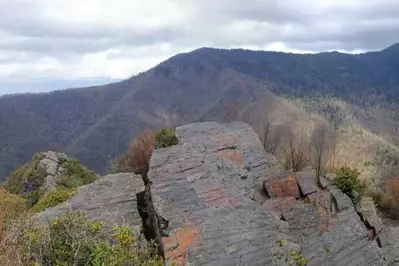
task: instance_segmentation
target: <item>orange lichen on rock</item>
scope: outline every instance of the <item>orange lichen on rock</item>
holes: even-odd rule
[[[238,141],[239,141],[237,137],[233,135],[225,133],[218,135],[217,150],[219,151],[225,149],[233,149],[238,146]]]
[[[221,150],[217,152],[218,155],[223,158],[231,161],[235,163],[239,168],[243,168],[244,166],[244,160],[242,154],[239,150],[229,149],[227,150]]]
[[[194,227],[189,227],[183,228],[175,232],[172,236],[166,237],[163,240],[165,249],[166,257],[174,262],[176,266],[183,266],[187,258],[189,249],[198,245],[199,236],[201,229],[198,227],[192,226]]]
[[[288,177],[284,178],[279,177],[272,180],[270,189],[273,195],[277,197],[297,197],[299,196],[299,192],[297,184],[296,177],[293,175],[289,175]]]
[[[221,189],[217,188],[213,188],[208,191],[208,194],[206,199],[204,199],[205,203],[208,207],[216,207],[229,206],[237,204],[238,202],[237,200],[224,193]]]

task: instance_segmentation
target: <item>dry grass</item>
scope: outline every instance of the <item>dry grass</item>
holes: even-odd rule
[[[309,157],[309,149],[306,144],[304,140],[303,136],[299,139],[301,140],[296,141],[292,135],[289,139],[288,147],[285,147],[283,151],[284,163],[284,168],[287,170],[291,170],[295,172],[301,171],[303,168],[307,166],[310,160]]]
[[[130,149],[129,154],[134,172],[141,175],[146,174],[149,170],[150,159],[155,148],[156,141],[155,136],[153,131],[149,129],[145,129],[138,134],[134,140],[132,144]]]
[[[381,198],[379,202],[379,207],[383,210],[387,211],[394,219],[399,219],[399,179],[395,178],[392,178],[385,181],[387,189],[387,193],[384,194]]]
[[[26,265],[23,257],[26,252],[26,248],[29,249],[29,247],[25,245],[26,243],[25,238],[26,232],[26,228],[30,227],[28,215],[17,219],[14,219],[12,223],[3,233],[2,239],[0,241],[0,265],[17,266],[22,266]]]
[[[27,206],[25,201],[23,199],[16,195],[8,193],[5,189],[0,189],[0,240],[4,231],[10,226],[12,221],[24,215],[27,210]]]
[[[116,167],[115,172],[133,172],[134,170],[132,167],[133,164],[132,163],[130,155],[127,153],[126,153],[117,158],[116,163]]]

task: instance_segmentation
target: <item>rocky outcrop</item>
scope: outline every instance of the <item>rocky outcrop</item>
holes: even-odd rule
[[[282,172],[272,156],[266,154],[252,129],[242,123],[221,124],[213,123],[203,123],[183,126],[177,129],[180,145],[156,151],[151,160],[150,178],[153,182],[153,195],[158,212],[169,221],[170,236],[164,239],[166,254],[174,259],[178,265],[267,265],[289,265],[291,259],[290,254],[294,254],[308,265],[387,265],[386,258],[398,258],[399,252],[394,250],[395,243],[390,243],[390,249],[381,248],[375,239],[370,238],[369,229],[356,211],[351,199],[329,183],[335,176],[329,175],[322,178],[321,188],[317,185],[314,170],[308,169],[298,173]],[[286,254],[294,246],[297,253]]]
[[[104,221],[106,225],[111,226],[115,223],[129,225],[136,228],[140,228],[142,221],[139,213],[137,209],[137,202],[136,195],[144,190],[144,186],[140,176],[128,173],[122,173],[118,174],[113,174],[105,176],[90,184],[80,187],[76,195],[67,201],[53,208],[47,210],[36,215],[35,219],[37,224],[45,225],[57,217],[62,215],[69,211],[84,211],[90,219]]]
[[[286,251],[279,244],[280,239],[290,242],[287,223],[276,218],[273,214],[262,209],[260,205],[250,199],[251,190],[263,182],[264,175],[276,166],[276,160],[271,156],[266,154],[257,136],[249,126],[243,123],[220,124],[214,123],[203,123],[189,125],[178,128],[176,132],[180,141],[179,145],[164,149],[158,150],[153,154],[149,176],[153,183],[152,187],[155,203],[159,213],[164,217],[169,220],[170,236],[164,239],[167,256],[171,256],[178,265],[185,263],[192,265],[271,265],[279,263],[284,266],[284,255]]]
[[[54,190],[56,187],[56,179],[63,173],[65,169],[64,168],[60,166],[61,162],[61,160],[65,160],[69,159],[65,154],[61,153],[57,153],[52,151],[47,151],[49,152],[42,153],[42,154],[44,158],[40,160],[39,165],[41,167],[45,169],[46,173],[46,177],[43,184],[42,188],[44,192],[48,192]]]
[[[274,157],[266,153],[254,131],[244,123],[223,124],[208,122],[188,125],[177,128],[176,133],[179,139],[179,145],[154,151],[148,175],[150,181],[145,189],[141,178],[132,174],[118,174],[105,176],[93,183],[79,188],[77,194],[65,203],[37,215],[37,220],[43,223],[70,210],[84,210],[91,219],[104,220],[107,224],[122,223],[137,227],[141,225],[164,236],[163,243],[166,258],[174,261],[178,265],[352,265],[396,265],[399,257],[399,241],[389,238],[390,234],[399,236],[398,230],[381,226],[380,234],[374,232],[380,223],[367,198],[360,202],[356,209],[351,199],[331,184],[333,174],[322,177],[319,186],[316,182],[315,172],[309,168],[297,173],[282,171]],[[148,211],[145,199],[150,194],[161,229],[156,229],[146,218]],[[151,194],[147,191],[151,185]]]

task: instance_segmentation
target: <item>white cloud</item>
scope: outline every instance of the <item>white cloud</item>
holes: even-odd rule
[[[233,48],[238,47],[254,49],[304,53],[331,50],[355,52],[380,49],[396,42],[399,35],[399,2],[395,0],[303,0],[271,1],[251,0],[148,0],[144,1],[130,0],[0,0],[0,83],[13,82],[29,82],[39,79],[84,79],[88,78],[123,79],[149,68],[177,53],[205,46],[213,46],[221,48]]]

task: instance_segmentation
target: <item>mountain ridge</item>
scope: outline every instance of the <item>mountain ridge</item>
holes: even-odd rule
[[[358,55],[346,54],[293,54],[235,49],[231,50],[208,48],[201,48],[191,52],[174,56],[147,71],[120,82],[97,86],[64,90],[41,94],[24,94],[0,97],[0,176],[0,180],[4,178],[38,151],[53,150],[67,153],[78,158],[86,165],[100,173],[107,171],[107,165],[117,156],[122,153],[135,132],[145,127],[158,128],[179,125],[204,119],[211,120],[222,120],[222,103],[231,100],[238,100],[248,103],[270,99],[276,102],[283,98],[294,99],[336,98],[353,105],[364,113],[365,120],[376,115],[367,113],[377,108],[387,113],[381,116],[393,135],[399,128],[394,117],[399,117],[399,113],[395,113],[399,100],[399,77],[395,71],[399,58],[399,53],[395,56],[384,56],[383,51]],[[378,133],[387,133],[376,129],[369,129]]]

